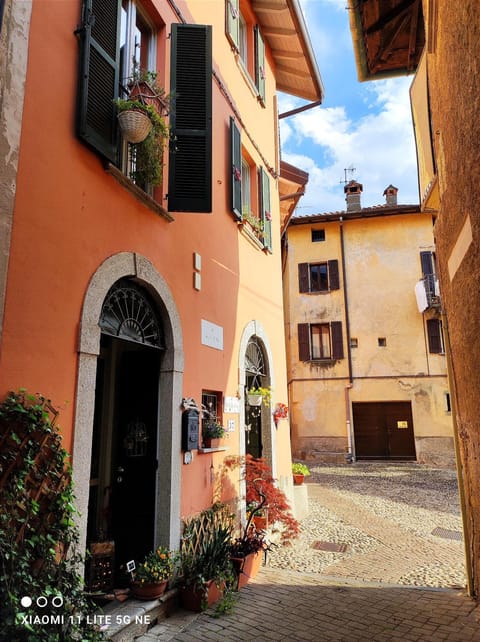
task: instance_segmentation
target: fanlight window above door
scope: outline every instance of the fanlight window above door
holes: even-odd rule
[[[266,368],[263,351],[260,345],[256,341],[255,339],[251,339],[247,346],[245,356],[245,368],[247,375],[253,376],[252,385],[258,387],[262,385],[262,378],[268,375]]]
[[[162,329],[153,306],[146,294],[142,289],[132,282],[128,281],[118,281],[108,292],[103,305],[99,323],[102,332],[109,335],[163,349],[165,347]]]

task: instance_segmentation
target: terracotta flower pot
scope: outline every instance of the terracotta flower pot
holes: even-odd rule
[[[232,561],[238,578],[237,585],[238,589],[242,588],[247,584],[249,580],[255,578],[258,573],[261,566],[263,553],[261,550],[256,552],[248,554],[245,558],[233,558]]]
[[[218,447],[220,443],[220,439],[218,438],[214,438],[207,437],[203,438],[203,443],[205,448],[216,448]]]
[[[257,531],[266,531],[268,526],[268,522],[267,518],[268,517],[255,515],[253,518],[253,522]]]
[[[302,485],[304,481],[305,475],[303,474],[294,473],[293,475],[294,485]]]
[[[196,586],[183,587],[180,592],[181,604],[185,609],[196,612],[200,612],[212,606],[222,598],[223,594],[223,588],[216,585],[213,579],[207,582],[206,588],[198,590]]]
[[[151,583],[132,582],[132,592],[135,598],[142,600],[152,600],[157,599],[164,594],[168,584],[168,579],[161,582]]]

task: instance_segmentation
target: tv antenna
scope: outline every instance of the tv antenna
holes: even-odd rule
[[[347,179],[347,173],[350,172],[351,176],[352,179],[353,175],[353,174],[356,170],[356,168],[351,165],[347,168],[344,168],[344,180],[341,180],[338,182],[346,184],[349,182],[349,179]]]

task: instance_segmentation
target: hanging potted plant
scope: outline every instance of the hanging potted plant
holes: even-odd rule
[[[165,591],[169,581],[173,575],[175,566],[175,556],[173,552],[164,547],[160,547],[155,551],[148,553],[144,560],[134,571],[132,585],[132,592],[135,597],[142,600],[150,600],[159,598]]]
[[[262,402],[266,407],[270,406],[272,392],[270,387],[252,387],[247,390],[247,402],[249,406],[261,406]]]
[[[124,98],[119,98],[114,101],[117,108],[117,117],[123,140],[131,144],[130,153],[132,160],[130,178],[143,189],[160,184],[162,179],[163,159],[164,148],[170,136],[169,128],[165,120],[170,106],[170,98],[156,83],[156,74],[152,72],[143,72],[138,75],[135,71],[133,77],[128,84],[130,94]]]

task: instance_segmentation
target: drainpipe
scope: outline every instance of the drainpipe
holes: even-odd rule
[[[349,382],[344,391],[345,395],[345,411],[346,419],[347,441],[348,446],[347,461],[352,464],[356,459],[353,430],[351,419],[350,404],[350,391],[353,387],[353,377],[350,338],[350,329],[349,312],[347,290],[345,253],[343,221],[342,215],[339,220],[340,230],[341,258],[343,277],[343,283],[344,301],[346,328],[347,350]]]

